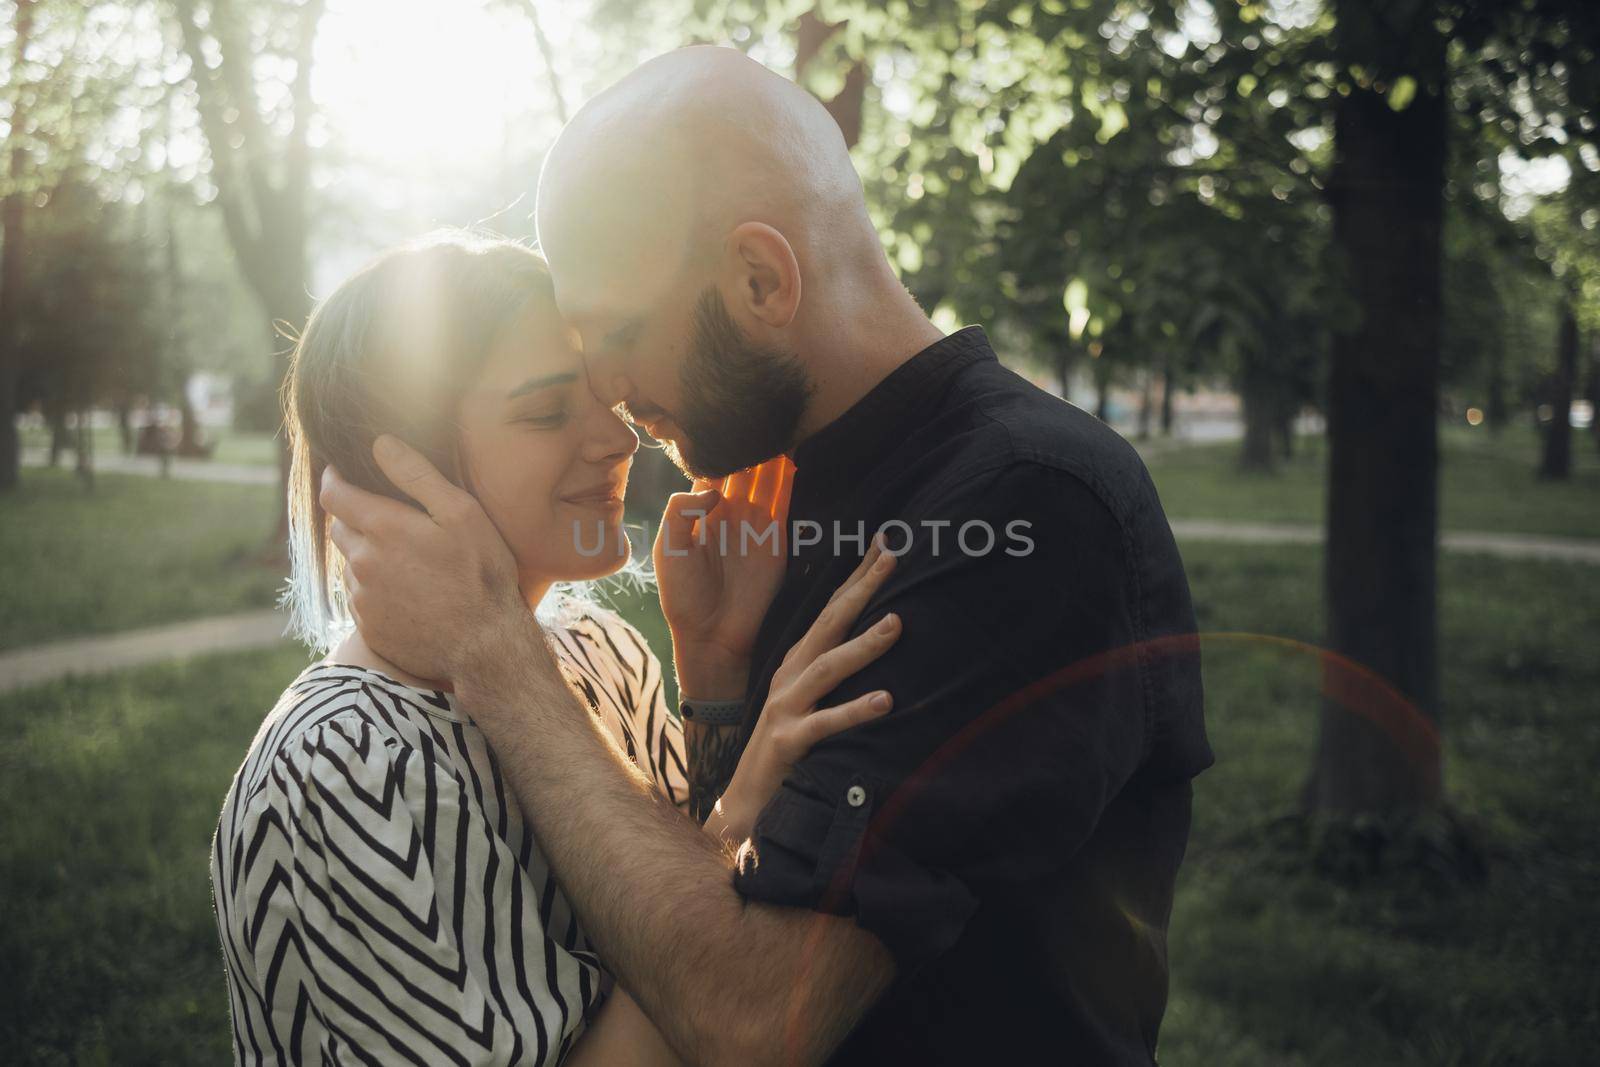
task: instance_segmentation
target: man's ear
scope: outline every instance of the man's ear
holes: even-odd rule
[[[792,246],[778,230],[764,223],[746,221],[728,233],[726,247],[724,296],[736,316],[742,311],[770,328],[783,329],[791,323],[798,311],[802,291],[800,266]]]

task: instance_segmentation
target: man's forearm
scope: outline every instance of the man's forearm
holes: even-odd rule
[[[893,968],[882,945],[847,920],[797,909],[746,905],[733,889],[727,851],[674,810],[620,753],[566,686],[543,640],[510,636],[497,656],[483,658],[490,666],[458,682],[458,697],[485,732],[519,801],[587,933],[606,962],[683,1058],[698,1063],[753,1061],[815,1062],[830,1051],[888,982]]]
[[[697,822],[704,822],[732,779],[740,757],[742,730],[738,725],[710,726],[690,719],[684,723],[685,748],[690,795],[690,812]],[[686,643],[673,634],[674,666],[681,697],[718,701],[742,699],[748,678],[748,658],[723,655]]]
[[[718,800],[726,791],[738,764],[741,748],[741,727],[734,725],[712,726],[687,720],[683,725],[690,797],[690,812],[695,821],[703,823],[712,811]]]

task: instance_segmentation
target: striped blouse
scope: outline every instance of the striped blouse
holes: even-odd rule
[[[235,1058],[237,1063],[556,1064],[572,1048],[608,981],[499,773],[484,737],[447,694],[409,687],[370,669],[324,664],[312,665],[291,684],[264,722],[229,792],[214,839],[211,878],[228,980]],[[552,633],[562,670],[627,752],[677,805],[688,804],[681,727],[665,710],[660,664],[636,630],[611,612],[586,607],[580,619]]]

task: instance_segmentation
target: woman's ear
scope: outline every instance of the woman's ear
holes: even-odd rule
[[[785,329],[796,317],[802,293],[800,266],[792,246],[778,230],[764,223],[746,221],[729,233],[726,243],[725,279],[730,283],[724,287],[725,299],[737,318],[741,311],[773,329]]]

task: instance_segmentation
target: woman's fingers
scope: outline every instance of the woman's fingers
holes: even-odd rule
[[[838,706],[819,710],[808,716],[802,732],[808,749],[826,738],[882,716],[893,707],[892,696],[886,691],[879,690],[858,697]]]
[[[812,708],[840,684],[882,656],[898,639],[903,629],[898,615],[890,613],[865,632],[846,642],[821,654],[808,666],[802,670],[787,695],[793,707]]]
[[[812,627],[819,645],[814,647],[819,652],[838,644],[854,625],[867,604],[893,571],[897,557],[876,545],[856,571],[840,588],[819,615]]]
[[[881,538],[875,538],[871,547],[856,569],[830,598],[807,631],[792,648],[785,661],[796,670],[803,669],[842,641],[870,599],[894,568],[894,556],[882,549]]]

